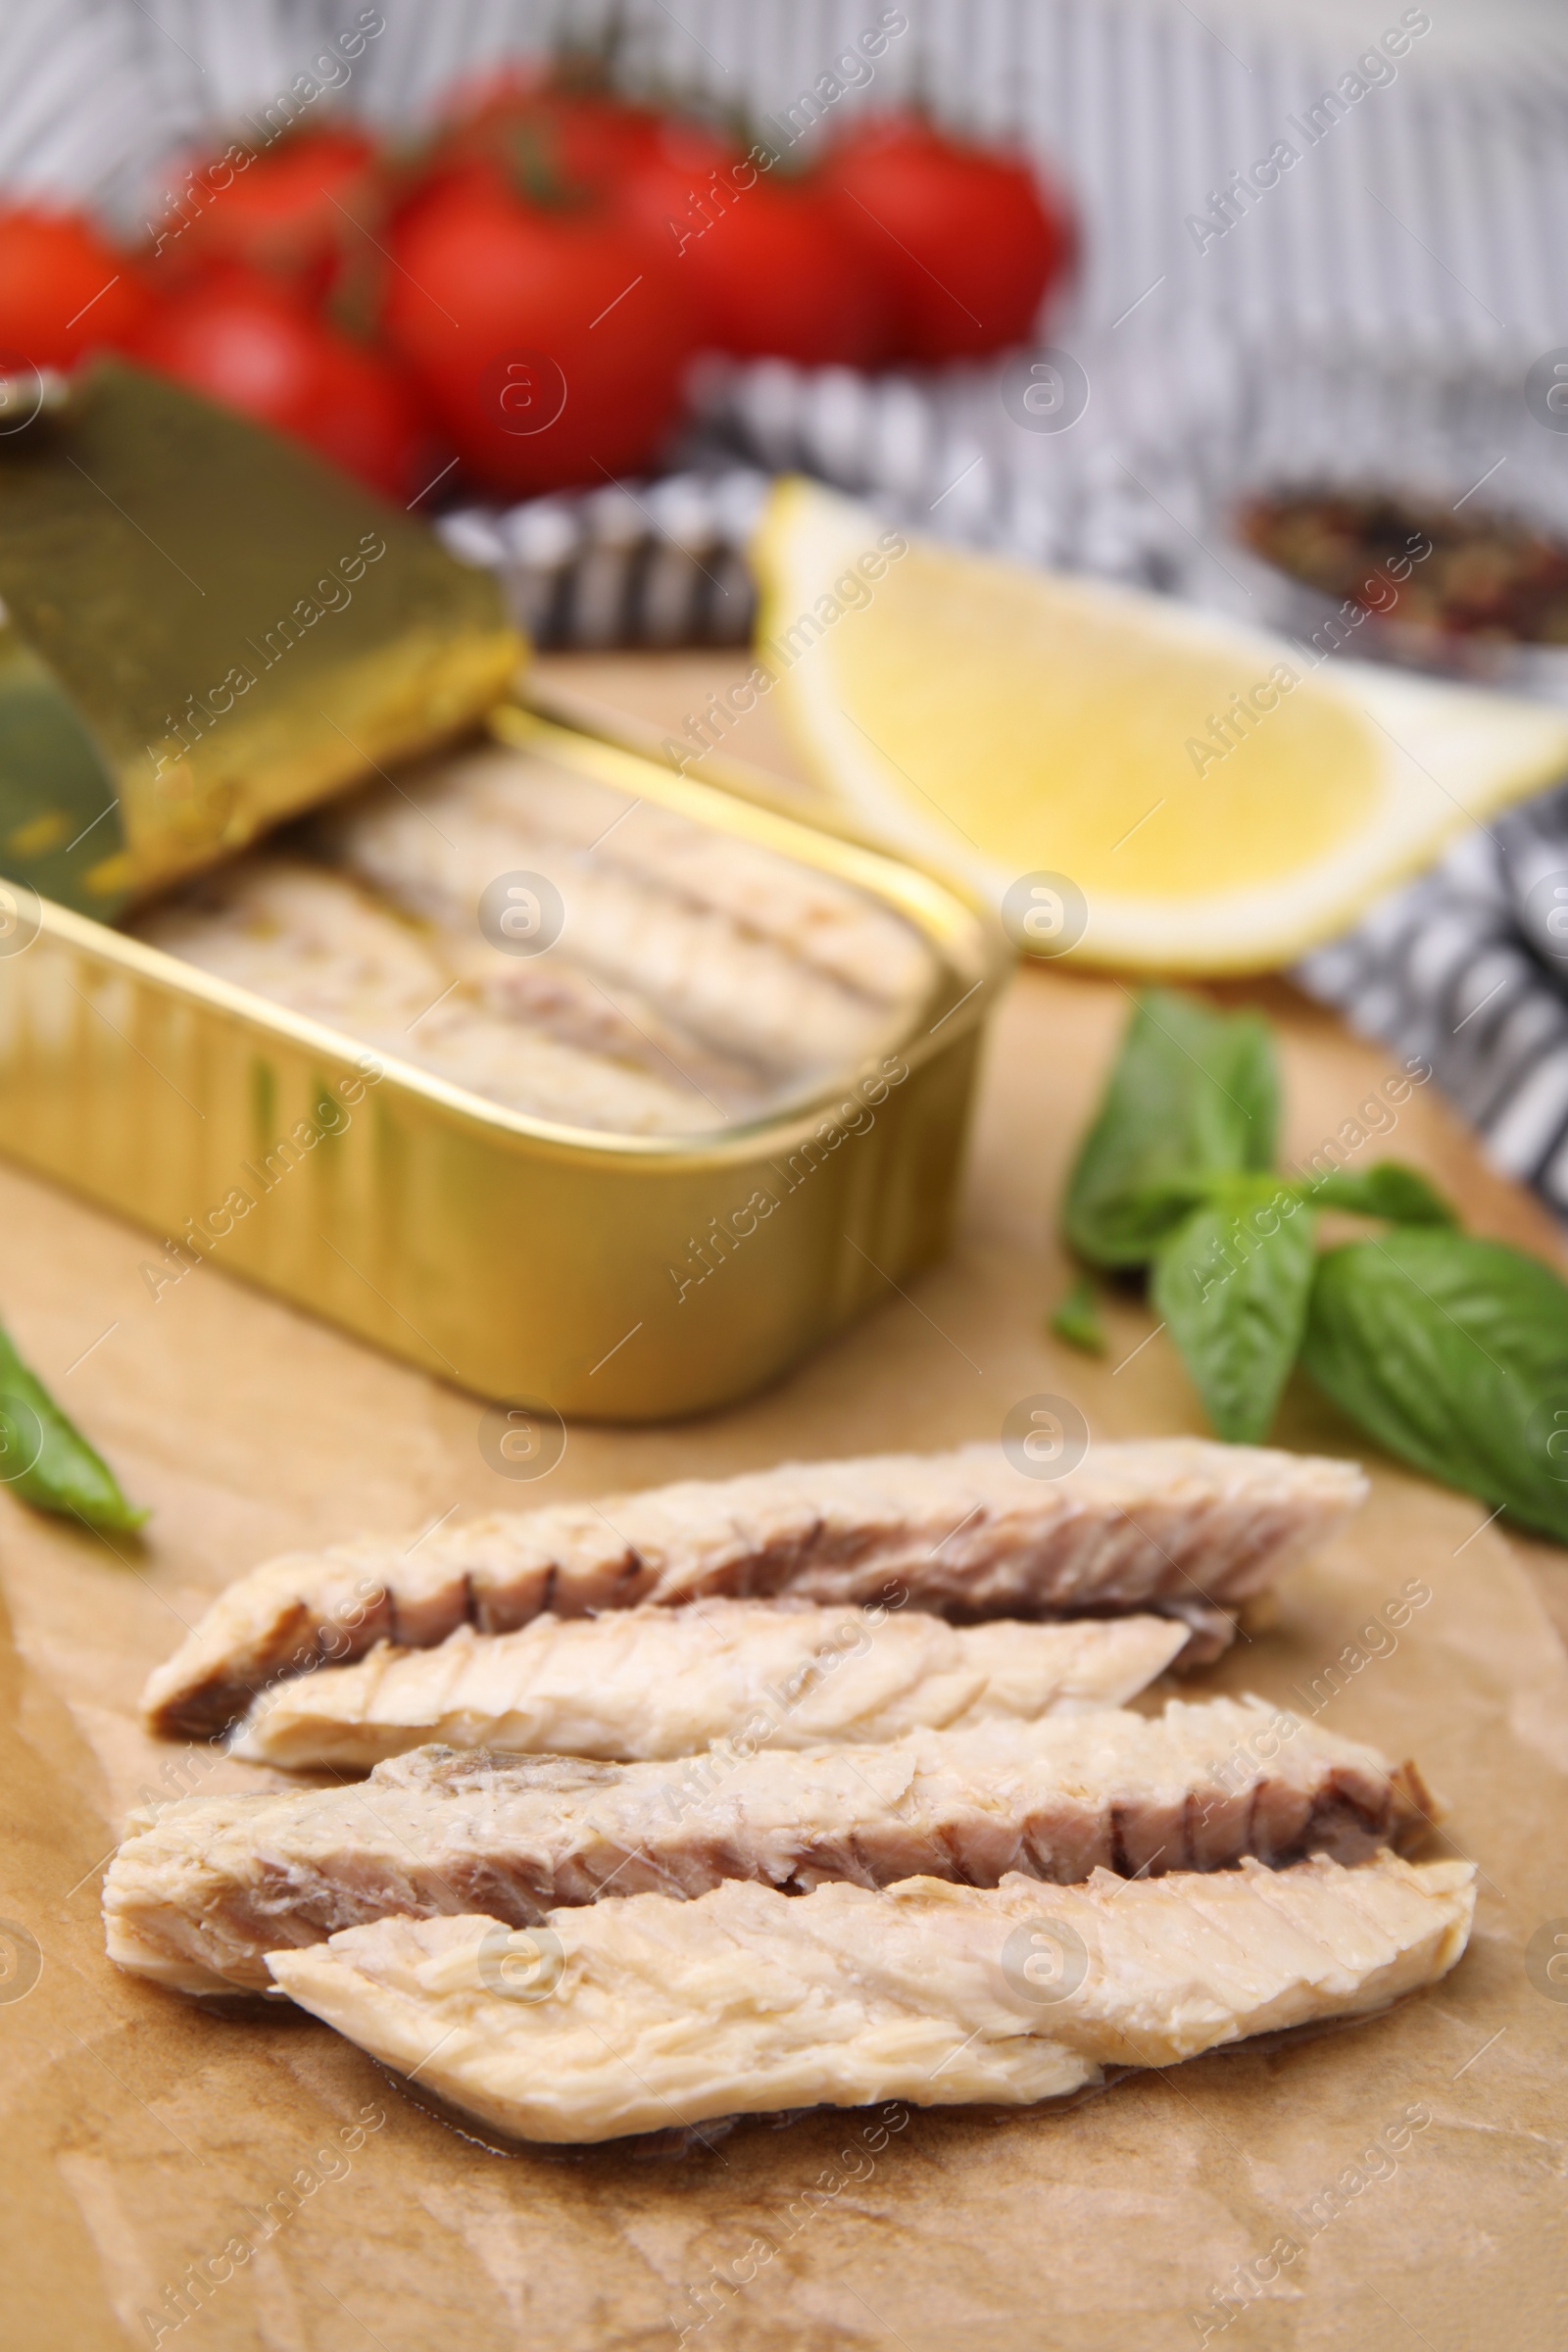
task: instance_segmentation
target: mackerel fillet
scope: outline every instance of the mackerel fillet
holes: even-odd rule
[[[552,1913],[541,1929],[511,1931],[487,1916],[390,1917],[269,1958],[272,1977],[299,2004],[429,2091],[513,2138],[576,2143],[685,2127],[739,2113],[899,2100],[921,2106],[980,2101],[1026,2104],[1100,2082],[1106,2067],[1165,2066],[1256,2034],[1372,2011],[1442,1978],[1463,1954],[1473,1915],[1475,1865],[1457,1860],[1411,1864],[1387,1851],[1354,1869],[1317,1858],[1275,1873],[1255,1861],[1219,1874],[1126,1881],[1102,1870],[1082,1886],[1047,1887],[1016,1874],[986,1889],[916,1877],[882,1892],[835,1883],[799,1897],[734,1880],[688,1903],[651,1892]]]
[[[404,1540],[368,1540],[284,1556],[240,1579],[218,1598],[174,1656],[151,1677],[142,1700],[150,1729],[174,1736],[213,1734],[244,1712],[255,1692],[323,1662],[347,1663],[385,1639],[407,1647],[433,1646],[466,1622],[484,1632],[511,1632],[549,1610],[561,1618],[642,1604],[671,1606],[706,1597],[796,1597],[821,1605],[907,1602],[957,1622],[1141,1612],[1192,1614],[1205,1631],[1338,1531],[1366,1494],[1366,1479],[1353,1463],[1185,1438],[1098,1446],[1071,1472],[1054,1478],[1023,1474],[998,1445],[974,1445],[951,1452],[791,1464],[719,1482],[691,1481],[596,1503],[569,1502],[439,1531],[415,1548]]]
[[[1183,1625],[1152,1614],[1030,1624],[1002,1620],[964,1628],[908,1607],[897,1613],[786,1602],[712,1600],[670,1609],[648,1606],[564,1621],[549,1614],[511,1634],[484,1635],[465,1625],[432,1650],[379,1646],[355,1664],[292,1678],[260,1696],[230,1745],[245,1760],[291,1768],[365,1768],[425,1743],[646,1761],[699,1753],[717,1740],[786,1750],[838,1742],[881,1742],[919,1729],[958,1730],[993,1719],[1017,1721],[1120,1706],[1156,1678],[1186,1643]]]
[[[424,1747],[351,1788],[185,1799],[134,1816],[106,1881],[104,1906],[111,1959],[183,1991],[266,1988],[266,1954],[386,1916],[482,1912],[515,1927],[535,1926],[557,1907],[648,1890],[693,1898],[735,1877],[800,1893],[836,1879],[874,1888],[919,1875],[991,1887],[1011,1872],[1066,1884],[1103,1868],[1138,1877],[1219,1869],[1250,1855],[1276,1866],[1321,1850],[1349,1861],[1421,1833],[1432,1806],[1416,1773],[1259,1700],[1170,1703],[1160,1719],[1114,1711],[944,1735],[921,1733],[892,1744],[615,1765],[566,1757],[510,1757]]]

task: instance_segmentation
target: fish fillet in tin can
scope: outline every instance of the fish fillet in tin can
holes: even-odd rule
[[[765,1384],[940,1252],[949,1233],[980,1035],[1004,960],[987,920],[945,884],[875,851],[508,705],[492,718],[493,741],[396,774],[313,815],[112,929],[17,887],[0,970],[0,1129],[9,1152],[149,1228],[148,1288],[203,1261],[222,1266],[516,1413],[497,1424],[508,1467],[545,1466],[557,1415],[648,1421],[718,1406]]]

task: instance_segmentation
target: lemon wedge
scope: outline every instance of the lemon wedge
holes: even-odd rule
[[[1568,712],[1327,654],[1142,593],[905,537],[864,507],[794,478],[774,489],[752,549],[762,597],[760,651],[810,772],[883,838],[918,860],[966,877],[1000,909],[1018,946],[1118,966],[1217,973],[1272,968],[1345,929],[1374,897],[1432,860],[1451,837],[1568,770]]]

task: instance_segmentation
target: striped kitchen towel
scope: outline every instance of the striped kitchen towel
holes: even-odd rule
[[[1384,900],[1350,934],[1304,958],[1296,975],[1310,992],[1339,1008],[1355,1028],[1388,1044],[1399,1055],[1428,1061],[1440,1087],[1480,1131],[1494,1164],[1534,1187],[1558,1217],[1568,1220],[1568,786],[1559,788],[1465,836],[1434,871]]]

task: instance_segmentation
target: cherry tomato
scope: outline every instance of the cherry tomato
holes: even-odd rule
[[[858,246],[844,236],[832,193],[818,178],[765,168],[704,130],[673,123],[629,167],[622,183],[621,206],[692,281],[701,339],[742,356],[777,355],[805,365],[868,365],[879,356],[885,333],[885,301],[878,276]]]
[[[441,462],[431,462],[432,437],[424,421],[419,403],[393,361],[333,331],[320,337],[317,369],[302,419],[292,428],[303,442],[401,505],[424,486]]]
[[[377,209],[375,148],[366,135],[344,126],[293,132],[242,163],[225,157],[193,166],[180,198],[161,218],[155,246],[161,270],[172,279],[212,263],[236,263],[273,277],[311,301],[318,301],[334,288],[363,240],[357,222],[372,228]]]
[[[869,368],[883,355],[887,337],[887,302],[882,281],[861,252],[842,236],[830,194],[814,181],[760,173],[753,184],[739,192],[731,207],[685,249],[716,316],[717,347],[741,356],[776,355],[808,366],[835,364]]]
[[[234,267],[169,300],[158,309],[129,348],[144,364],[257,420],[289,434],[392,498],[407,500],[425,452],[425,437],[416,402],[388,359],[354,344],[317,318],[299,299]]]
[[[126,341],[152,308],[152,298],[132,264],[111,247],[82,216],[35,207],[0,208],[0,367],[22,362],[68,370],[88,351]]]
[[[386,335],[415,377],[471,475],[499,493],[515,495],[570,484],[594,484],[651,462],[677,416],[692,333],[677,264],[655,252],[635,229],[596,202],[546,208],[520,198],[497,170],[480,167],[429,190],[394,228],[383,317]]]
[[[702,127],[669,121],[659,125],[653,137],[622,156],[607,192],[616,212],[646,236],[662,261],[677,260],[696,337],[702,344],[718,341],[718,316],[708,272],[696,257],[704,222],[704,195],[710,219],[714,216],[713,182],[726,186],[739,160],[738,151]]]
[[[556,89],[548,93],[544,114],[553,130],[558,166],[566,177],[605,193],[612,192],[619,179],[660,140],[664,120],[655,111],[602,92]]]
[[[898,355],[928,363],[976,356],[1028,340],[1044,295],[1062,278],[1072,258],[1073,230],[1065,202],[1021,159],[956,141],[913,118],[894,118],[850,133],[829,158],[826,168],[844,232],[883,276],[891,289]]]
[[[426,186],[436,184],[475,162],[501,169],[520,191],[549,202],[568,195],[612,195],[625,174],[660,138],[663,120],[655,112],[598,88],[565,86],[548,76],[512,69],[458,96],[426,158],[420,177]]]

